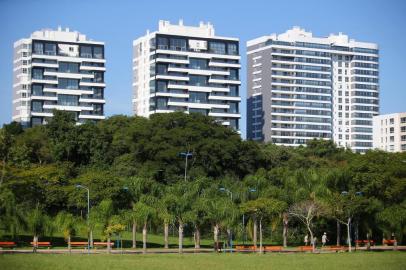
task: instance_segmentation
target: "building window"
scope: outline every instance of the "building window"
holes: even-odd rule
[[[157,98],[157,109],[159,110],[163,110],[167,109],[167,99],[165,98]]]
[[[401,132],[406,132],[406,126],[402,126],[401,128]]]
[[[394,124],[394,118],[390,118],[390,124]]]
[[[43,54],[44,52],[43,43],[38,42],[34,42],[33,45],[33,50],[34,54]]]
[[[401,123],[406,123],[406,117],[402,117],[401,119]]]
[[[101,88],[93,88],[93,98],[99,99],[103,99],[104,95],[103,94],[103,89]]]
[[[80,57],[85,58],[92,58],[92,50],[91,46],[80,46]]]
[[[167,66],[163,64],[159,64],[156,66],[157,70],[157,74],[163,75],[167,74]]]
[[[229,112],[232,113],[238,113],[238,103],[231,102],[230,104],[229,102],[230,109],[229,107]]]
[[[43,79],[43,69],[34,68],[33,70],[32,68],[32,78],[35,79]]]
[[[190,77],[189,83],[190,85],[199,86],[206,86],[207,84],[207,78],[206,76],[190,75],[189,79]]]
[[[217,42],[210,42],[209,45],[209,50],[211,53],[220,54],[225,54],[225,43]]]
[[[229,79],[232,80],[238,80],[238,70],[234,69],[230,69],[229,72],[230,72]]]
[[[207,103],[207,93],[195,92],[189,92],[190,95],[189,100],[190,102],[197,103]]]
[[[164,81],[157,81],[157,92],[167,92],[167,83]]]
[[[390,142],[394,142],[394,136],[390,136]]]
[[[229,95],[232,96],[238,96],[239,94],[238,87],[236,86],[230,86],[229,88],[230,90]]]
[[[402,151],[406,150],[406,144],[402,144],[401,146],[401,150],[404,150]]]
[[[170,49],[173,50],[182,51],[186,51],[186,40],[184,39],[175,38],[171,38],[170,41]]]
[[[79,81],[74,79],[59,78],[58,81],[58,88],[63,89],[79,89]]]
[[[42,106],[42,102],[40,101],[32,101],[31,108],[32,106],[32,111],[35,112],[42,112],[43,108]]]
[[[64,62],[59,62],[59,70],[60,72],[71,73],[79,73],[79,65],[78,63]]]
[[[67,106],[78,106],[78,96],[72,95],[58,95],[58,105]]]
[[[37,96],[42,96],[43,94],[43,86],[41,85],[33,84],[32,87],[32,95]]]
[[[158,37],[157,40],[157,45],[158,49],[168,49],[168,39],[163,37]]]
[[[206,59],[202,59],[190,58],[190,68],[195,69],[207,69],[207,61]]]
[[[93,114],[96,115],[103,115],[103,105],[101,104],[93,104]]]
[[[45,47],[44,47],[45,49],[44,50],[46,55],[56,55],[56,44],[52,43],[45,43]]]
[[[94,72],[94,77],[93,82],[102,83],[104,82],[104,76],[103,72]]]
[[[104,57],[103,47],[99,46],[94,46],[93,49],[93,58],[99,59],[103,59]]]
[[[238,55],[238,49],[237,44],[231,43],[230,42],[227,46],[228,54],[231,55]]]
[[[394,133],[394,127],[390,127],[390,133]]]
[[[191,113],[199,113],[203,115],[207,115],[207,111],[206,109],[202,109],[190,108],[189,111]]]
[[[406,141],[406,135],[402,135],[401,137],[401,141]]]
[[[394,145],[390,145],[389,147],[389,151],[394,151]]]
[[[31,120],[31,126],[34,126],[32,127],[39,125],[43,124],[42,123],[42,118],[38,117],[32,117]]]

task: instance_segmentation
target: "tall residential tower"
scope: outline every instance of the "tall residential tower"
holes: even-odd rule
[[[324,38],[313,37],[312,33],[299,28],[295,27],[282,34],[278,35],[264,36],[247,42],[247,99],[247,138],[260,141],[270,141],[281,145],[296,146],[305,144],[307,140],[314,138],[333,139],[338,146],[350,148],[356,152],[364,152],[372,147],[372,118],[379,113],[378,49],[377,44],[354,41],[342,33]]]
[[[33,126],[46,123],[46,119],[53,116],[53,109],[69,111],[73,113],[77,122],[92,121],[104,119],[104,90],[105,86],[104,77],[105,68],[104,43],[88,40],[86,36],[76,32],[70,32],[69,29],[64,30],[60,28],[56,31],[50,30],[35,31],[29,38],[22,39],[14,43],[13,119],[26,127]]]
[[[232,127],[238,131],[240,115],[239,106],[241,99],[239,93],[240,80],[239,75],[240,64],[239,47],[239,40],[235,38],[215,36],[213,25],[200,23],[199,27],[185,26],[181,20],[178,25],[174,25],[167,21],[160,21],[158,31],[146,34],[133,42],[133,99],[134,115],[148,117],[152,114],[179,111],[190,113],[195,112],[214,117],[224,125]]]

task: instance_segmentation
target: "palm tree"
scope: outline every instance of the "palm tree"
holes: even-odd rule
[[[148,222],[156,216],[156,210],[154,206],[156,205],[156,199],[153,197],[147,195],[143,195],[140,200],[134,206],[134,211],[136,214],[136,219],[143,223],[143,227],[142,231],[143,239],[143,253],[146,253],[147,249],[147,228]]]
[[[121,232],[125,230],[125,225],[123,225],[123,220],[122,216],[116,215],[112,216],[111,216],[108,222],[108,224],[104,231],[104,232],[107,237],[108,241],[107,240],[108,253],[110,253],[111,249],[111,236],[114,234],[121,234]]]
[[[0,216],[2,217],[0,220],[0,227],[4,228],[6,232],[8,232],[14,237],[20,229],[24,229],[26,226],[25,220],[25,216],[22,208],[16,203],[16,199],[14,194],[11,190],[4,188],[0,188]]]
[[[71,252],[71,236],[75,234],[76,229],[77,225],[77,219],[70,213],[68,213],[63,211],[58,213],[55,220],[55,224],[57,228],[58,229],[63,232],[64,237],[68,242],[68,248],[70,254]]]
[[[230,208],[231,204],[230,200],[228,198],[220,197],[215,196],[209,199],[207,198],[205,203],[207,206],[208,220],[212,223],[213,227],[213,234],[214,238],[215,248],[217,248],[219,244],[219,236],[220,230],[222,226],[222,222],[227,218],[228,212]]]
[[[169,248],[169,225],[175,222],[175,218],[174,216],[167,207],[168,205],[166,201],[167,198],[164,196],[158,203],[157,212],[158,210],[158,217],[164,224],[164,248],[167,249]]]
[[[53,227],[51,222],[50,221],[48,216],[44,213],[42,209],[38,203],[34,209],[29,212],[26,216],[26,222],[28,230],[33,236],[33,252],[36,252],[38,240],[39,237],[45,234],[52,234],[53,230]]]
[[[91,219],[93,224],[97,224],[101,226],[102,227],[102,231],[104,235],[107,239],[108,241],[108,245],[107,250],[109,254],[111,250],[110,241],[110,234],[106,233],[106,230],[109,225],[110,220],[114,214],[114,212],[113,203],[111,199],[107,199],[102,201],[101,200],[100,204],[95,207],[93,207],[90,218]]]

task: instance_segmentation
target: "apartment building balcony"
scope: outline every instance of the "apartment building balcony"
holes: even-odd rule
[[[210,83],[225,84],[229,84],[240,85],[241,83],[242,82],[238,80],[224,79],[217,79],[209,78],[208,82]]]

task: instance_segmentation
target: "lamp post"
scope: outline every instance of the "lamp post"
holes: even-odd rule
[[[184,179],[185,183],[187,180],[187,170],[188,158],[193,156],[193,154],[188,151],[189,152],[183,152],[179,153],[180,156],[184,156],[185,158],[185,164]]]
[[[221,187],[218,189],[222,192],[226,192],[229,196],[230,195],[231,202],[233,202],[233,194],[229,189],[222,187]],[[232,240],[232,231],[230,228],[230,253],[232,253],[232,249],[233,245]]]
[[[90,230],[89,222],[90,208],[90,189],[85,186],[78,184],[77,183],[76,188],[81,188],[87,190],[87,223],[88,229],[89,231]],[[89,232],[88,230],[88,250],[88,254],[90,254],[90,245]]]

